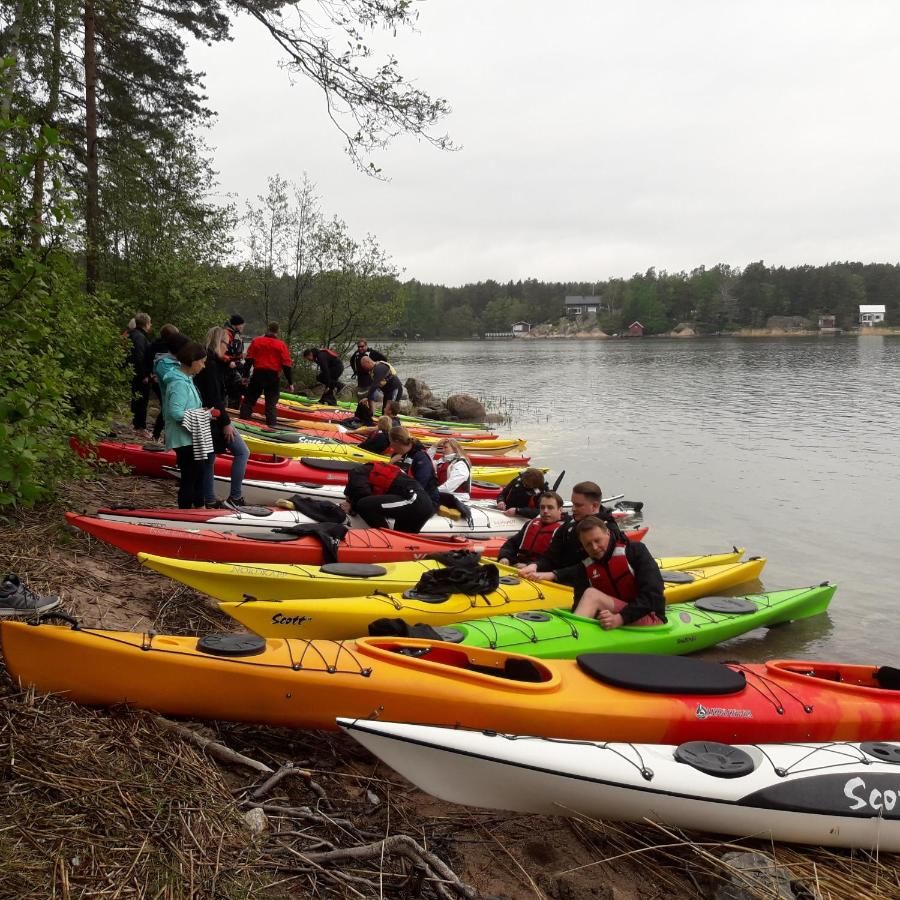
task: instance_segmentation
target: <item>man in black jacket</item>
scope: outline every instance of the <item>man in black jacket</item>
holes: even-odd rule
[[[358,385],[358,394],[363,396],[367,394],[371,384],[371,372],[360,366],[360,360],[365,356],[376,362],[388,360],[385,356],[378,351],[369,347],[366,339],[358,339],[357,348],[350,358],[350,366]]]
[[[139,313],[134,317],[135,327],[127,333],[132,346],[130,358],[133,367],[131,409],[133,416],[132,427],[137,432],[143,432],[146,438],[147,411],[150,393],[150,380],[151,372],[148,361],[150,341],[148,336],[151,328],[151,319],[147,313]]]
[[[328,348],[308,348],[303,351],[302,355],[305,360],[316,363],[317,369],[317,382],[325,386],[320,399],[320,403],[333,405],[337,403],[336,396],[344,386],[340,379],[344,366],[338,354]]]
[[[388,527],[388,517],[394,519],[394,530],[407,533],[418,533],[435,512],[431,500],[418,481],[393,464],[379,462],[362,465],[348,472],[348,481],[344,492],[348,500],[348,511],[357,513],[370,527],[383,528]]]

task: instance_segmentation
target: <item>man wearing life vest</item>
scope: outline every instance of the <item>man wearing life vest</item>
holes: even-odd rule
[[[227,366],[224,376],[228,405],[237,409],[240,405],[244,387],[243,379],[244,375],[244,354],[242,333],[245,326],[245,319],[238,314],[233,314],[224,325],[225,339],[227,343],[224,360]]]
[[[538,572],[535,578],[572,585],[576,603],[572,609],[576,615],[598,619],[603,628],[608,630],[627,625],[659,625],[666,621],[663,579],[656,562],[643,544],[616,538],[602,519],[590,515],[580,521],[574,530],[586,555],[579,563],[550,572]]]
[[[344,369],[344,365],[339,355],[328,347],[321,348],[308,348],[303,351],[302,355],[305,360],[315,363],[317,367],[317,383],[323,384],[325,388],[320,399],[323,404],[336,404],[336,396],[345,385],[339,380]]]
[[[403,390],[402,384],[393,366],[387,361],[376,362],[369,356],[359,358],[359,370],[372,378],[366,400],[374,414],[375,395],[381,390],[383,397],[382,414],[385,414],[385,406],[391,401],[398,401],[402,398]]]
[[[602,490],[595,482],[584,481],[573,485],[571,496],[571,517],[566,519],[553,536],[550,546],[535,562],[524,567],[521,571],[522,576],[533,578],[538,571],[545,572],[574,565],[583,558],[583,548],[575,532],[577,522],[588,516],[594,516],[604,520],[617,539],[622,536],[611,514],[602,507]]]
[[[344,492],[349,501],[349,511],[358,514],[370,527],[383,528],[392,527],[396,530],[407,533],[418,533],[434,512],[432,501],[417,481],[406,474],[400,467],[390,463],[377,462],[359,466],[348,473],[348,481]],[[394,520],[393,527],[388,524],[388,517]]]
[[[526,468],[502,489],[496,506],[509,517],[516,516],[522,518],[535,518],[538,514],[538,505],[540,496],[549,490],[542,471],[536,468]]]
[[[510,537],[503,545],[498,554],[499,563],[522,565],[533,563],[548,551],[553,536],[562,523],[563,499],[557,492],[547,491],[540,495],[537,517],[528,521],[517,534]]]
[[[365,357],[369,357],[375,362],[388,360],[383,354],[369,346],[366,339],[358,339],[357,348],[350,358],[350,368],[358,384],[358,393],[361,397],[366,395],[371,385],[371,371],[364,369],[360,366],[360,360]]]

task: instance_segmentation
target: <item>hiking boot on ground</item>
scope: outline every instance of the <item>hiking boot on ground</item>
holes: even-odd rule
[[[28,589],[14,573],[5,576],[0,586],[0,617],[40,614],[50,611],[60,605],[61,601],[57,596],[36,594]]]

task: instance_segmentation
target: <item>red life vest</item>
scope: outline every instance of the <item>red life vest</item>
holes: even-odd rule
[[[436,478],[439,486],[446,482],[451,465],[458,461],[464,461],[459,457],[449,460],[442,459],[436,462]],[[471,494],[472,486],[471,467],[467,466],[468,472],[468,476],[466,480],[453,489],[452,493],[464,493]]]
[[[617,597],[626,603],[630,603],[636,599],[638,592],[637,582],[633,571],[627,559],[626,554],[627,540],[615,544],[612,554],[605,562],[599,562],[589,557],[583,560],[588,580],[591,586],[613,597]]]
[[[562,520],[547,524],[542,523],[539,518],[535,518],[528,525],[523,536],[518,553],[519,561],[533,561],[544,555],[548,549],[556,531],[562,524]]]
[[[405,474],[401,468],[391,463],[374,462],[368,477],[369,483],[373,493],[377,495],[381,495],[389,493],[391,487],[398,476]]]
[[[340,356],[335,352],[329,348],[323,347],[321,351],[329,355],[335,359],[340,359]]]

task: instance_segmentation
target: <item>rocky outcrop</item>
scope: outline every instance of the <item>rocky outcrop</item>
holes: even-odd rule
[[[405,386],[406,392],[411,402],[417,406],[423,406],[433,399],[433,393],[427,384],[423,380],[411,377],[406,379]]]
[[[479,422],[484,421],[486,413],[484,405],[478,399],[466,394],[454,394],[447,398],[446,404],[447,408],[452,415],[463,421]]]

